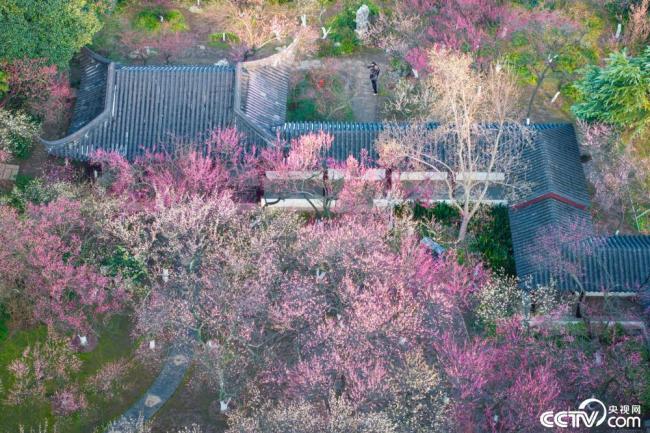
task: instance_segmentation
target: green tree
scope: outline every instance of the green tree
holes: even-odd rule
[[[528,101],[525,117],[530,118],[535,101],[547,79],[557,81],[557,90],[561,90],[566,83],[573,81],[578,70],[587,64],[596,60],[592,45],[587,37],[588,27],[558,13],[551,13],[543,11],[533,11],[526,18],[526,25],[514,32],[505,57],[506,61],[521,80],[534,86]]]
[[[1,0],[0,5],[0,59],[11,60],[23,58],[46,58],[52,63],[65,67],[74,54],[82,47],[90,43],[94,34],[101,28],[99,3],[92,0]]]
[[[9,88],[8,79],[8,74],[0,69],[0,98],[2,98],[5,93],[8,92]]]
[[[650,45],[644,52],[637,57],[630,57],[625,50],[613,53],[608,57],[605,67],[597,67],[593,66],[587,69],[582,80],[578,81],[575,85],[580,94],[580,101],[571,108],[578,118],[592,122],[601,122],[626,128],[637,128],[646,125],[650,120]]]

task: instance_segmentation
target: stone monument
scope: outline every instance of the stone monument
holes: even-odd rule
[[[355,19],[356,25],[356,29],[355,31],[359,37],[363,36],[368,30],[369,22],[370,9],[365,3],[357,10]]]

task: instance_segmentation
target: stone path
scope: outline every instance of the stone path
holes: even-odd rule
[[[342,78],[346,84],[352,107],[356,120],[362,122],[372,122],[380,120],[381,110],[381,103],[382,97],[373,94],[372,85],[369,78],[369,71],[366,67],[371,60],[349,59],[343,59],[339,65],[340,71]],[[381,95],[385,75],[389,65],[381,63],[381,59],[376,59],[382,71],[379,80],[379,91]]]
[[[190,365],[192,356],[192,350],[190,346],[186,344],[172,347],[169,352],[162,369],[152,385],[142,397],[134,404],[117,420],[107,429],[105,433],[130,433],[138,423],[149,421],[164,404],[174,393],[181,383]]]
[[[11,164],[0,163],[0,180],[4,180],[15,181],[19,170],[19,166]]]

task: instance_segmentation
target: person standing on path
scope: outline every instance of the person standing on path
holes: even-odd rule
[[[372,61],[370,65],[366,66],[370,71],[370,79],[372,84],[374,96],[378,94],[378,79],[381,71],[379,67],[376,62]]]

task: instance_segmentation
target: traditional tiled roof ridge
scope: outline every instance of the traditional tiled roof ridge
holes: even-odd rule
[[[231,65],[203,64],[194,64],[172,65],[125,65],[117,64],[116,68],[119,70],[138,71],[148,72],[149,71],[192,71],[196,70],[201,71],[221,70],[234,71],[235,66]]]
[[[80,139],[93,128],[103,122],[110,113],[111,107],[113,106],[114,94],[107,89],[111,89],[114,85],[115,77],[115,64],[111,62],[108,67],[106,86],[107,91],[105,96],[103,109],[100,113],[87,123],[80,127],[70,134],[60,139],[50,140],[40,139],[50,153],[56,154],[60,147],[73,143]]]
[[[523,202],[512,205],[512,209],[518,210],[522,209],[544,200],[550,199],[555,200],[574,207],[578,209],[583,210],[587,209],[587,205],[576,202],[572,200],[561,195],[557,194],[553,192],[548,192]]]
[[[111,62],[107,59],[93,52],[88,49],[84,49],[79,59],[79,66],[82,71],[79,88],[77,92],[77,102],[75,105],[72,117],[68,130],[68,134],[72,134],[82,128],[95,118],[101,114],[105,107],[107,92],[107,82],[112,71],[110,67]]]

